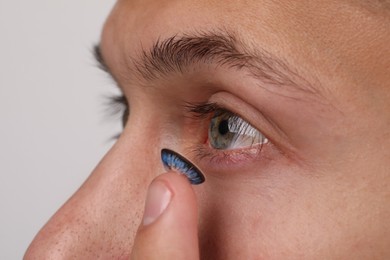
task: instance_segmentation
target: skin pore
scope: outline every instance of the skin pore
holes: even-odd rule
[[[119,0],[104,27],[100,47],[102,61],[117,82],[129,105],[130,114],[123,132],[116,143],[73,197],[59,210],[39,233],[26,253],[26,259],[43,258],[127,258],[131,252],[135,235],[143,213],[146,190],[150,182],[165,170],[160,159],[161,149],[168,148],[183,154],[197,165],[205,175],[207,182],[194,187],[199,211],[199,247],[201,259],[390,259],[390,190],[388,186],[390,175],[390,15],[387,3],[360,1],[288,1],[248,0],[244,1],[202,0]],[[268,139],[267,143],[229,150],[212,149],[207,140],[212,113],[196,117],[187,107],[210,103],[239,116]]]

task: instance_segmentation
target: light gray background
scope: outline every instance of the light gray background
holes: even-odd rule
[[[21,259],[27,246],[40,228],[50,217],[82,183],[112,144],[110,138],[120,130],[120,123],[105,122],[104,96],[117,91],[114,85],[108,77],[97,69],[91,54],[92,45],[98,41],[103,23],[115,1],[77,0],[36,0],[32,1],[14,0],[10,1],[0,0],[0,259]]]

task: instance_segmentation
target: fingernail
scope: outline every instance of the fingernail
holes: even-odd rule
[[[168,187],[161,181],[154,181],[149,187],[147,195],[145,208],[143,220],[143,225],[148,225],[154,222],[164,211],[167,207],[171,200],[172,194]]]

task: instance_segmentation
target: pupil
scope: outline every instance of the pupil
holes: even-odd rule
[[[229,132],[229,128],[228,121],[226,120],[222,121],[221,121],[219,126],[218,129],[220,134],[223,135],[227,134]]]

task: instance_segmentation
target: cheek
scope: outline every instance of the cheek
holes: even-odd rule
[[[270,169],[264,177],[249,180],[242,176],[241,181],[231,181],[229,177],[217,179],[209,179],[196,190],[198,196],[200,212],[200,242],[202,259],[340,259],[348,259],[352,252],[359,256],[373,247],[371,239],[378,236],[378,227],[367,212],[372,211],[372,203],[368,204],[364,203],[366,194],[353,192],[347,181],[336,186],[334,181],[329,178],[307,175],[303,171],[287,169],[283,171]],[[372,223],[368,231],[367,223]]]

